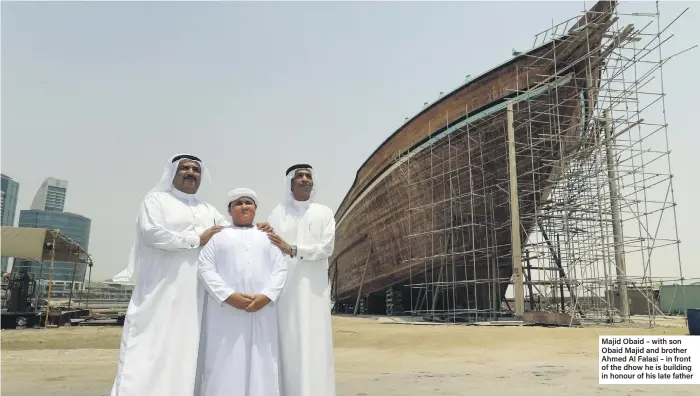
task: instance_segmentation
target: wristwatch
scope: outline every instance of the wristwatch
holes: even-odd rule
[[[292,245],[290,246],[292,253],[290,257],[294,258],[295,256],[296,258],[297,252],[297,247],[296,245]]]

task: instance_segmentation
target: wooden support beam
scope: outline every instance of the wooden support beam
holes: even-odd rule
[[[411,308],[415,313],[419,311],[422,307],[424,300],[425,302],[425,297],[427,294],[427,286],[426,289],[420,288],[418,294],[415,306]]]
[[[331,284],[331,285],[335,284],[332,282],[334,282],[333,278],[331,276],[331,272],[333,269],[333,268],[337,266],[337,259],[338,261],[337,257],[336,259],[332,261],[328,268],[327,274],[328,280]],[[337,268],[335,268],[336,273],[337,272]],[[337,275],[335,278],[336,279],[337,279]]]
[[[626,277],[626,270],[625,255],[623,247],[624,241],[622,227],[622,222],[620,213],[619,194],[617,186],[617,181],[618,173],[614,157],[613,148],[614,142],[612,138],[610,110],[606,109],[604,113],[605,120],[604,125],[606,153],[607,160],[608,182],[610,193],[611,211],[613,223],[613,232],[615,259],[615,265],[618,283],[618,291],[620,296],[621,306],[621,315],[623,320],[629,320],[629,304]]]
[[[559,285],[560,296],[561,312],[564,313],[566,312],[565,304],[564,289],[563,282],[565,278],[565,276],[564,276],[560,273],[559,279],[562,281]],[[560,237],[558,233],[556,234],[557,244],[557,253],[559,257],[560,259],[561,257],[560,240]],[[573,302],[573,298],[570,294],[570,298],[571,296]]]
[[[434,316],[438,301],[438,299],[440,292],[440,284],[442,281],[443,274],[443,270],[445,265],[444,262],[441,265],[439,274],[437,282],[437,284],[435,287],[434,292],[431,309],[431,315]]]
[[[338,259],[336,258],[329,267],[328,272],[328,280],[331,286],[330,297],[333,303],[331,310],[333,310],[337,303],[337,278],[338,272],[337,263]],[[331,277],[331,270],[333,270],[333,277]]]
[[[359,308],[359,305],[362,294],[362,290],[369,265],[369,260],[371,256],[372,249],[372,245],[370,243],[370,246],[366,260],[365,266],[359,288],[353,315],[356,316]]]
[[[338,297],[338,272],[337,259],[334,273],[334,290],[335,292],[334,297],[334,301],[336,301],[337,303]]]
[[[509,173],[511,213],[511,237],[513,272],[513,278],[515,305],[515,316],[522,319],[524,312],[524,289],[522,273],[520,230],[519,205],[518,199],[517,180],[517,171],[515,153],[514,118],[513,108],[513,102],[507,103],[507,120]]]
[[[550,240],[541,222],[542,221],[537,220],[538,226],[541,233],[544,238],[549,250],[552,255],[559,272],[561,279],[565,279],[565,283],[570,296],[570,298],[574,306],[579,306],[576,302],[576,294],[572,290],[570,283],[565,272],[563,268],[561,259],[559,255]],[[584,313],[583,310],[579,307],[579,312],[583,317]]]
[[[536,310],[535,306],[534,293],[533,289],[531,271],[532,267],[530,262],[529,251],[527,248],[525,251],[525,257],[527,272],[527,277],[529,293],[530,307],[531,312]]]

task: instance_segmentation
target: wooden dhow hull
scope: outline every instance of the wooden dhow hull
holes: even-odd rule
[[[512,101],[514,108],[518,194],[521,240],[525,241],[534,227],[536,206],[546,198],[553,180],[566,164],[561,160],[580,148],[577,143],[594,106],[603,49],[599,48],[612,19],[613,2],[604,1],[596,4],[570,31],[570,36],[551,41],[513,59],[464,85],[425,109],[388,138],[360,168],[355,181],[336,214],[336,240],[329,273],[333,298],[339,303],[354,304],[359,294],[382,293],[391,288],[424,283],[453,285],[448,306],[476,311],[498,310],[512,274],[506,103]]]

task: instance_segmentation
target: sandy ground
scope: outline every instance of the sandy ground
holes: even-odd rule
[[[659,334],[678,335],[687,334],[687,329],[677,325],[652,328],[565,328],[457,326],[397,324],[388,319],[333,317],[338,396],[487,395],[515,394],[519,396],[576,395],[700,395],[700,385],[673,385],[599,386],[597,379],[597,344],[599,334]],[[116,368],[121,327],[75,327],[54,329],[2,331],[2,396],[24,395],[91,396],[108,395]]]

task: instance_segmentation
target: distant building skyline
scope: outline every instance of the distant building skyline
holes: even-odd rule
[[[4,174],[0,174],[1,180],[0,208],[1,218],[1,226],[13,226],[14,224],[16,210],[18,199],[19,183],[8,176]],[[1,257],[1,269],[2,273],[6,272],[9,264],[9,257]]]
[[[30,210],[41,210],[53,212],[63,212],[64,208],[68,185],[67,181],[51,177],[47,177],[43,182],[39,188],[34,198],[30,207]]]

